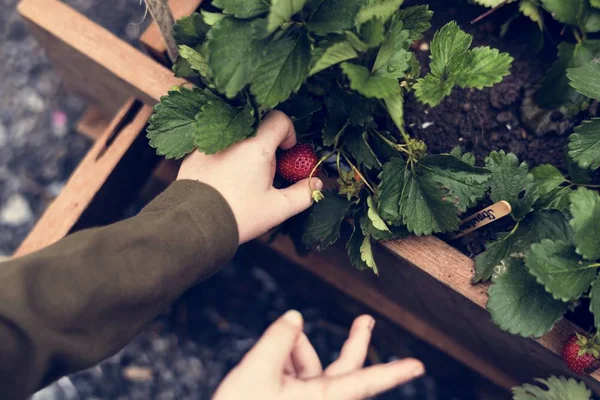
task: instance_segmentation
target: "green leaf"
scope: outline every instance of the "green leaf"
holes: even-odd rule
[[[538,24],[541,31],[544,27],[544,23],[542,11],[539,5],[536,0],[521,0],[519,6],[519,10],[521,13],[529,18],[534,22]]]
[[[455,79],[449,80],[450,79],[441,80],[430,73],[423,78],[419,78],[414,86],[416,96],[419,101],[432,107],[439,105],[444,98],[450,95],[455,84]]]
[[[235,16],[237,18],[245,19],[252,18],[265,13],[269,11],[268,2],[264,0],[213,0],[211,4],[223,10],[223,13]]]
[[[197,71],[193,69],[189,62],[180,56],[178,56],[174,64],[173,63],[172,69],[176,77],[190,77],[199,75]]]
[[[600,8],[600,0],[590,0],[590,5],[595,8]]]
[[[600,328],[600,277],[592,283],[592,287],[590,291],[590,311],[594,316],[594,324],[597,330]]]
[[[457,71],[461,70],[465,62],[465,57],[464,57],[471,45],[473,37],[460,29],[456,22],[452,21],[440,29],[435,35],[430,45],[431,51],[431,61],[430,66],[431,72],[435,77],[440,77],[446,74],[453,74]]]
[[[600,259],[600,196],[597,192],[584,188],[579,188],[570,194],[571,205],[570,209],[572,216],[570,224],[575,233],[574,240],[577,247],[576,251],[586,259],[591,260],[595,260]]]
[[[566,182],[566,180],[561,172],[557,168],[550,164],[542,164],[532,169],[530,172],[534,179],[538,195],[543,196],[548,194],[558,188],[562,184]]]
[[[404,98],[401,90],[398,92],[386,97],[383,100],[389,115],[401,133],[405,130],[404,113]]]
[[[194,139],[195,127],[195,116],[208,101],[216,98],[209,91],[196,88],[191,90],[183,87],[177,90],[169,91],[168,95],[162,97],[160,102],[154,108],[154,112],[149,121],[147,136],[150,141],[150,146],[156,149],[157,154],[164,156],[168,159],[180,159],[195,149]]]
[[[201,76],[206,77],[211,77],[210,73],[209,66],[204,56],[199,52],[186,45],[179,45],[179,56],[186,60],[189,64],[192,69],[198,72]]]
[[[507,154],[502,150],[498,152],[492,151],[485,161],[486,168],[491,171],[492,177],[490,181],[491,191],[491,198],[493,202],[504,200],[510,203],[512,207],[512,216],[517,220],[521,219],[532,210],[532,206],[535,201],[539,197],[536,193],[534,181],[534,177],[529,172],[529,168],[525,162],[519,164],[518,158],[512,153]]]
[[[377,168],[381,168],[381,164],[367,140],[367,133],[361,126],[350,128],[350,132],[344,138],[344,145],[350,153],[357,163],[364,165],[364,167],[368,169]]]
[[[551,330],[555,323],[560,320],[568,308],[568,304],[554,299],[550,294],[546,292],[543,286],[537,283],[534,277],[530,275],[522,260],[515,258],[507,258],[502,264],[497,275],[493,279],[493,284],[488,291],[489,298],[486,306],[495,324],[509,333],[526,337],[540,337]]]
[[[380,46],[384,39],[385,32],[385,28],[384,23],[379,18],[374,18],[360,25],[359,29],[360,35],[363,41],[368,47],[368,48],[372,48]]]
[[[264,42],[255,40],[255,33],[260,25],[260,20],[248,21],[237,20],[232,18],[225,18],[212,27],[208,36],[208,62],[217,87],[230,98],[235,97],[239,91],[251,82],[265,46]]]
[[[269,14],[267,20],[267,29],[268,33],[272,33],[285,23],[290,21],[293,16],[302,10],[307,0],[272,0]],[[240,0],[231,0],[235,2]]]
[[[572,378],[550,376],[549,378],[545,379],[536,378],[535,381],[539,382],[544,387],[528,384],[512,388],[513,400],[591,400],[592,393],[583,382],[579,382]]]
[[[318,47],[313,51],[311,65],[309,75],[313,75],[332,66],[344,61],[358,57],[358,53],[349,42],[344,40],[339,42],[329,43],[326,46]]]
[[[255,95],[257,100],[263,107],[272,108],[289,97],[292,92],[296,92],[308,76],[310,64],[310,43],[306,32],[298,31],[287,36],[271,41],[267,47],[254,76],[251,85],[251,92]]]
[[[596,275],[596,268],[590,267],[590,263],[584,263],[581,258],[575,252],[575,247],[567,242],[546,239],[531,246],[531,250],[526,257],[526,265],[532,275],[536,277],[537,282],[545,287],[547,291],[556,299],[568,302],[578,299],[589,287]]]
[[[332,33],[342,33],[346,30],[352,29],[355,25],[355,19],[357,14],[360,9],[366,2],[366,0],[308,0],[307,5],[308,22],[307,23],[308,29],[318,35],[323,36]]]
[[[396,79],[389,78],[370,74],[369,70],[362,66],[345,62],[341,64],[342,70],[349,79],[351,88],[364,96],[368,98],[375,98],[382,99],[400,92],[400,87]]]
[[[206,11],[207,10],[201,10],[201,14],[205,23],[210,26],[214,25],[221,20],[227,16],[224,14]]]
[[[372,269],[375,274],[379,274],[372,250],[371,239],[369,236],[364,234],[360,227],[356,223],[352,234],[346,246],[351,264],[355,266],[358,270]]]
[[[367,207],[368,205],[367,215],[372,224],[377,230],[391,232],[387,225],[379,215],[378,211],[377,211],[375,203],[371,195],[367,199]]]
[[[371,241],[371,238],[367,236],[364,238],[362,243],[360,247],[360,251],[361,259],[368,267],[368,268],[372,269],[375,274],[378,275],[378,269],[374,258]]]
[[[420,161],[419,165],[423,174],[427,176],[430,180],[437,182],[450,191],[458,200],[457,207],[463,213],[466,209],[473,206],[482,198],[489,187],[488,182],[491,176],[488,170],[472,166],[450,155],[443,155],[430,155]]]
[[[397,12],[396,17],[400,22],[401,20],[404,29],[409,31],[409,37],[411,41],[420,40],[423,33],[431,28],[430,21],[433,15],[433,11],[430,11],[428,5],[418,5],[401,9]]]
[[[173,35],[178,45],[186,45],[194,47],[202,43],[205,39],[206,35],[210,28],[210,26],[205,23],[202,16],[198,13],[194,13],[189,16],[179,19],[174,26]]]
[[[418,235],[428,235],[439,232],[446,232],[455,230],[459,226],[458,211],[455,205],[453,197],[437,182],[408,168],[403,160],[396,158],[385,164],[380,175],[379,196],[380,217],[394,225],[406,225],[408,230]]]
[[[567,75],[570,81],[570,85],[581,94],[587,97],[600,101],[600,61],[593,60],[584,64],[582,67],[567,69]]]
[[[584,121],[581,126],[576,127],[573,134],[569,136],[568,152],[570,159],[583,169],[590,169],[594,170],[600,168],[600,118],[595,118],[589,121]]]
[[[563,23],[575,26],[579,26],[584,32],[596,32],[600,30],[600,13],[596,10],[590,7],[588,0],[573,0],[569,1],[557,0],[541,0],[543,7],[557,20]]]
[[[346,39],[352,46],[355,50],[361,53],[365,52],[369,49],[369,45],[367,43],[363,42],[361,38],[353,32],[351,31],[345,31],[344,35]]]
[[[552,108],[568,104],[577,104],[583,100],[583,96],[570,86],[570,82],[566,73],[567,69],[578,68],[595,58],[600,52],[600,41],[596,40],[586,40],[576,45],[566,42],[562,42],[558,47],[558,58],[543,80],[540,88],[535,95],[535,100],[541,105],[545,107]]]
[[[412,55],[408,50],[412,41],[409,38],[410,31],[403,29],[402,22],[394,20],[380,48],[373,66],[373,70],[374,74],[391,78],[398,79],[402,78],[409,67],[409,63]]]
[[[364,131],[364,125],[372,123],[373,117],[373,109],[371,101],[353,92],[347,92],[341,89],[336,86],[330,91],[330,95],[324,99],[328,110],[328,114],[323,132],[323,141],[326,146],[332,145],[336,139],[342,136],[350,126],[361,126]]]
[[[409,234],[408,230],[403,226],[389,226],[389,231],[383,231],[375,228],[370,220],[366,214],[365,214],[360,217],[360,225],[364,235],[370,236],[375,240],[382,241],[386,241],[398,239],[407,237]]]
[[[563,211],[567,210],[570,204],[570,194],[573,190],[569,187],[559,187],[544,195],[541,195],[539,199],[534,203],[534,209],[539,210],[550,209],[554,209],[559,211]]]
[[[475,273],[473,279],[473,283],[488,280],[492,275],[494,268],[498,265],[511,254],[525,254],[533,243],[537,243],[545,239],[558,240],[566,241],[571,240],[571,230],[568,222],[562,213],[555,210],[543,210],[531,213],[518,223],[514,230],[508,233],[503,233],[498,236],[497,240],[487,244],[486,250],[475,257]]]
[[[340,228],[343,221],[349,212],[351,204],[345,199],[331,192],[324,192],[325,198],[312,206],[304,233],[303,238],[304,243],[308,246],[315,246],[320,252],[338,240],[340,235]]]
[[[294,123],[294,127],[297,134],[301,134],[309,132],[313,115],[322,109],[323,109],[324,105],[322,101],[318,101],[309,96],[296,94],[292,96],[287,100],[279,105],[278,109],[282,111],[290,117]]]
[[[199,150],[207,154],[215,154],[248,137],[254,133],[254,127],[255,119],[253,109],[249,104],[242,108],[237,108],[232,106],[224,101],[215,99],[203,106],[201,111],[197,114],[196,119],[195,143]]]
[[[385,22],[394,15],[404,1],[405,0],[375,0],[370,2],[361,8],[356,16],[356,25],[360,25],[374,18],[377,18]]]
[[[504,0],[474,0],[474,2],[485,7],[491,8],[496,7],[500,5],[506,1]],[[509,1],[513,1],[515,0],[511,0]]]
[[[468,52],[468,67],[458,73],[456,78],[457,84],[464,88],[475,88],[480,90],[486,87],[490,87],[502,81],[503,77],[510,74],[509,70],[511,66],[513,59],[508,53],[501,53],[496,49],[492,49],[488,47],[478,47]]]

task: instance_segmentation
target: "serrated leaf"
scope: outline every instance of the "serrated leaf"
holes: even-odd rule
[[[600,168],[600,118],[596,118],[589,121],[584,121],[581,126],[576,127],[573,134],[569,136],[568,152],[570,159],[583,169],[590,169],[594,170]]]
[[[222,9],[223,13],[235,16],[237,18],[245,19],[252,18],[265,13],[269,10],[268,2],[264,0],[213,0],[212,5],[221,9]]]
[[[558,47],[558,58],[542,81],[540,88],[535,94],[535,98],[538,103],[545,107],[552,108],[568,104],[577,104],[583,100],[583,96],[570,86],[570,82],[566,73],[567,69],[577,68],[597,57],[595,56],[600,53],[600,41],[596,40],[586,40],[575,45],[567,42],[560,43]]]
[[[350,262],[353,266],[362,271],[369,268],[369,267],[363,260],[361,252],[361,248],[366,237],[360,228],[356,224],[353,229],[353,232],[349,240],[346,245]]]
[[[298,31],[288,36],[273,40],[267,46],[251,83],[251,91],[262,106],[268,108],[272,108],[289,97],[291,93],[296,92],[307,77],[309,72],[310,62],[310,43],[306,32]]]
[[[480,90],[486,87],[490,87],[502,81],[503,77],[510,74],[509,70],[512,63],[513,59],[508,53],[501,53],[496,49],[492,49],[488,47],[478,47],[468,52],[468,56],[467,67],[458,73],[456,79],[457,84],[464,88],[475,88]]]
[[[401,21],[394,20],[391,25],[385,38],[379,50],[375,61],[372,70],[374,74],[391,78],[399,79],[403,77],[406,71],[409,67],[409,63],[412,55],[408,50],[412,41],[409,38],[410,31],[404,29]]]
[[[473,206],[482,198],[489,187],[488,181],[490,180],[491,175],[489,171],[485,169],[472,166],[450,155],[441,155],[430,155],[420,161],[419,165],[423,174],[427,175],[429,179],[437,182],[450,191],[457,199],[457,207],[462,212]]]
[[[382,99],[400,92],[400,87],[396,79],[379,76],[371,74],[368,69],[362,66],[345,62],[341,64],[342,70],[349,79],[351,88],[364,96],[368,98],[375,98]]]
[[[519,6],[519,10],[521,13],[529,18],[534,22],[538,24],[540,30],[543,30],[544,26],[542,11],[539,5],[536,0],[521,0]]]
[[[402,21],[403,29],[408,30],[409,32],[409,37],[412,41],[421,39],[424,32],[430,29],[431,26],[430,21],[434,11],[430,11],[428,5],[418,5],[401,9],[397,12],[396,17],[399,21]]]
[[[567,75],[570,81],[570,85],[581,94],[587,97],[600,101],[600,60],[593,60],[584,64],[580,67],[567,69]]]
[[[377,158],[377,157],[367,141],[367,134],[363,127],[358,126],[350,128],[348,134],[344,136],[344,145],[350,153],[357,163],[364,165],[364,167],[368,169],[377,168],[381,168],[381,164]]]
[[[372,269],[375,274],[378,275],[378,269],[374,258],[371,241],[370,237],[366,236],[363,241],[360,247],[361,260],[366,264],[368,268]]]
[[[559,211],[563,211],[567,210],[570,204],[570,199],[569,197],[572,190],[570,187],[559,187],[548,193],[544,195],[541,195],[539,199],[534,203],[534,209],[539,210],[543,210],[554,209]]]
[[[307,7],[308,20],[307,25],[308,29],[318,35],[323,36],[332,33],[342,33],[346,30],[352,29],[355,25],[355,19],[357,14],[360,9],[366,2],[366,0],[308,0]]]
[[[491,8],[496,7],[502,4],[503,3],[505,3],[505,0],[474,0],[474,2],[485,7]],[[511,0],[509,1],[513,1],[515,0]]]
[[[205,23],[202,16],[198,13],[194,13],[189,16],[179,19],[174,26],[173,35],[178,45],[187,45],[193,47],[197,46],[203,42],[210,28],[210,26]]]
[[[169,91],[168,95],[161,97],[161,101],[154,108],[154,112],[150,119],[147,134],[151,147],[155,148],[158,155],[162,155],[169,159],[180,159],[195,149],[194,139],[195,129],[195,116],[208,101],[214,99],[214,95],[205,90],[195,88],[191,90],[183,87],[177,90]]]
[[[199,52],[186,45],[178,45],[179,51],[179,56],[186,60],[189,64],[192,69],[198,72],[201,76],[206,77],[211,77],[209,66],[205,57]]]
[[[291,20],[292,16],[296,14],[302,10],[307,0],[272,0],[268,17],[267,18],[267,32],[272,33],[282,25]],[[231,0],[235,2],[240,0]]]
[[[366,214],[363,214],[360,219],[360,225],[364,235],[371,236],[374,240],[381,241],[387,241],[394,240],[407,237],[409,234],[408,230],[403,226],[389,226],[389,231],[383,231],[375,228],[370,220]]]
[[[254,127],[255,119],[252,106],[247,105],[243,108],[236,108],[221,100],[211,100],[209,103],[203,106],[201,111],[196,116],[196,123],[195,138],[194,142],[198,149],[206,154],[214,154],[226,149],[238,142],[245,139],[254,133]]]
[[[405,130],[404,113],[404,99],[402,91],[398,92],[384,98],[384,103],[389,114],[392,120],[398,129],[402,132]]]
[[[557,168],[550,164],[542,164],[532,169],[530,172],[534,179],[537,188],[537,192],[541,197],[555,190],[562,184],[566,182],[566,180],[561,172]]]
[[[526,337],[540,337],[551,330],[555,323],[562,318],[568,307],[568,303],[553,299],[552,295],[546,292],[543,286],[537,283],[534,277],[530,275],[522,260],[515,258],[509,258],[504,260],[498,274],[493,279],[493,284],[488,290],[489,298],[486,306],[495,324],[509,333]]]
[[[552,14],[553,18],[563,23],[579,27],[586,32],[597,32],[600,28],[600,16],[597,11],[590,7],[588,0],[573,0],[569,1],[557,0],[541,0],[542,5],[548,12]]]
[[[377,18],[385,22],[394,15],[404,1],[405,0],[375,0],[370,2],[361,8],[356,16],[356,25],[360,25],[374,18]]]
[[[380,175],[379,196],[379,209],[381,217],[386,221],[390,221],[394,225],[406,225],[408,230],[418,235],[428,235],[439,232],[446,232],[455,230],[459,226],[458,211],[455,205],[452,195],[437,182],[409,169],[404,161],[396,158],[385,164]]]
[[[355,50],[361,53],[365,52],[369,49],[369,45],[367,43],[363,42],[361,38],[358,35],[351,31],[345,31],[344,35],[346,39],[352,46]]]
[[[339,138],[343,135],[350,126],[361,126],[364,132],[364,126],[373,122],[372,101],[365,98],[353,92],[347,92],[336,86],[331,89],[330,95],[325,98],[325,103],[327,107],[328,113],[323,131],[323,141],[326,146],[332,145]]]
[[[473,37],[460,29],[456,22],[452,21],[447,24],[435,33],[434,37],[430,44],[431,52],[431,59],[430,68],[433,76],[440,77],[446,74],[452,74],[462,69],[465,61],[464,57],[471,45]]]
[[[455,84],[454,78],[450,79],[442,80],[431,74],[427,74],[424,78],[419,78],[413,88],[414,88],[417,99],[423,103],[432,107],[439,105],[444,98],[450,95]]]
[[[475,257],[475,273],[473,279],[473,283],[488,280],[492,275],[494,268],[498,265],[511,254],[525,255],[533,243],[537,243],[545,239],[570,241],[572,232],[570,228],[567,220],[562,213],[555,210],[543,210],[531,213],[525,217],[513,231],[500,234],[496,241],[490,242],[486,245],[486,250]]]
[[[596,267],[590,267],[590,262],[584,262],[575,252],[575,247],[567,242],[546,239],[538,243],[533,244],[530,251],[526,256],[526,265],[532,275],[536,277],[537,282],[545,287],[547,291],[556,299],[568,302],[578,299],[589,287],[596,275]]]
[[[349,212],[351,204],[345,199],[331,192],[325,192],[323,199],[311,207],[303,238],[304,243],[308,246],[314,246],[320,251],[324,250],[339,239],[341,224]]]
[[[368,48],[372,48],[380,46],[384,39],[385,31],[385,27],[383,21],[377,18],[374,18],[362,24],[359,28],[360,36],[362,40],[368,47]]]
[[[576,251],[586,259],[591,260],[595,260],[600,259],[600,196],[597,192],[584,188],[579,188],[570,194],[571,205],[570,209],[572,216],[570,224],[575,233],[574,240],[577,247]]]
[[[217,23],[209,32],[208,53],[208,63],[216,85],[227,97],[232,98],[236,96],[238,92],[251,82],[265,46],[264,42],[255,39],[255,33],[261,22],[256,20],[252,21],[237,20],[233,18],[226,18]]]
[[[178,56],[175,62],[172,67],[173,72],[176,77],[181,77],[185,78],[186,77],[199,76],[198,72],[192,68],[189,62],[180,56]]]
[[[542,387],[530,384],[525,384],[512,388],[513,400],[590,400],[592,395],[590,391],[583,382],[579,382],[572,378],[550,376],[546,379],[537,378],[534,380],[544,386]]]
[[[210,26],[214,25],[221,20],[227,16],[224,14],[214,12],[210,12],[205,10],[201,10],[201,14],[205,23]]]
[[[529,168],[525,162],[519,164],[518,158],[512,153],[507,154],[503,151],[492,151],[485,161],[486,168],[492,173],[492,177],[490,181],[491,191],[491,198],[493,202],[504,200],[510,203],[512,207],[512,217],[517,220],[521,219],[532,210],[532,206],[539,196],[537,194],[535,189],[534,178],[529,172]]]
[[[379,215],[374,201],[371,195],[367,199],[367,205],[368,209],[367,211],[367,215],[372,224],[377,230],[390,232],[390,231],[387,225]]]
[[[590,311],[594,317],[594,325],[598,330],[600,327],[600,278],[597,278],[592,284],[590,292]]]
[[[313,51],[310,71],[309,75],[313,75],[332,66],[345,61],[358,57],[358,54],[349,41],[342,41],[331,43],[326,46],[318,47]]]

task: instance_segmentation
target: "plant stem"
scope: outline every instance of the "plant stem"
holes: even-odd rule
[[[373,188],[369,183],[367,180],[361,173],[358,169],[349,159],[345,154],[342,154],[342,155],[347,163],[351,166],[352,170],[357,174],[358,174],[361,179],[373,194],[377,194]]]
[[[576,28],[573,28],[572,32],[576,40],[579,44],[582,43],[583,40],[580,34]]]
[[[330,157],[336,152],[334,151],[333,151],[322,157],[319,161],[311,171],[309,177],[308,176],[309,182],[308,180],[309,189],[312,191],[316,190],[312,187],[312,179],[311,179],[316,171],[323,163],[326,160]]]
[[[176,42],[173,35],[173,28],[175,24],[175,20],[167,1],[168,0],[145,0],[147,6],[150,13],[156,22],[167,46],[167,51],[169,58],[174,63],[178,55],[178,50]]]
[[[408,155],[410,153],[404,148],[407,146],[394,143],[392,142],[375,129],[374,131],[379,137],[382,140],[391,147],[396,150],[399,151],[403,152]]]
[[[598,184],[584,184],[576,183],[570,180],[566,179],[565,181],[569,183],[571,187],[572,186],[579,186],[589,188],[600,188],[600,185]]]
[[[471,21],[471,24],[474,24],[484,19],[492,14],[500,8],[507,4],[510,0],[504,0],[504,1],[491,9],[487,11],[478,17]]]

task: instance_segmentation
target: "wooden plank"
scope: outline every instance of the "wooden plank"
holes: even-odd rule
[[[291,239],[286,236],[279,236],[269,247],[281,254],[291,261],[314,274],[351,297],[361,302],[400,326],[404,329],[447,354],[486,377],[492,382],[508,390],[517,384],[517,380],[477,354],[468,347],[457,341],[443,331],[433,326],[414,312],[409,311],[399,303],[392,301],[383,293],[376,277],[369,273],[361,273],[355,270],[348,262],[346,251],[340,245],[331,247],[323,253],[311,252],[305,257],[299,256],[295,250]],[[266,243],[266,237],[261,240]]]
[[[185,83],[182,79],[175,78],[170,70],[157,64],[154,60],[120,39],[102,27],[86,18],[59,0],[23,0],[19,3],[18,11],[28,23],[32,31],[36,35],[56,69],[63,77],[66,85],[94,102],[107,115],[113,115],[129,97],[138,98],[148,104],[155,104],[170,88]]]
[[[106,117],[97,106],[91,105],[86,110],[82,117],[79,120],[76,127],[76,131],[85,137],[95,142],[103,133],[107,129],[111,122],[111,119]]]
[[[165,64],[169,62],[168,57],[166,54],[166,44],[158,28],[157,24],[153,22],[140,37],[140,42],[150,53],[154,57],[159,61]],[[198,8],[202,1],[203,0],[169,0],[169,5],[175,18],[178,19],[191,14]]]
[[[59,240],[71,232],[78,229],[112,222],[118,219],[123,209],[132,199],[132,195],[136,195],[152,168],[158,160],[143,134],[148,119],[153,109],[131,99],[121,109],[108,127],[82,161],[69,180],[58,197],[52,202],[29,235],[16,252],[14,256],[21,256],[43,248]]]
[[[471,285],[470,281],[473,271],[473,260],[443,241],[434,237],[413,237],[402,240],[382,243],[380,247],[386,251],[379,251],[381,277],[379,283],[383,291],[389,298],[422,315],[425,319],[472,349],[484,358],[494,361],[496,365],[506,371],[512,371],[520,381],[526,381],[536,376],[561,375],[574,376],[565,366],[560,355],[563,344],[572,333],[582,331],[579,327],[565,319],[561,320],[552,331],[539,339],[525,339],[502,331],[493,324],[485,307],[487,300],[487,284]],[[593,390],[600,394],[600,372],[597,371],[584,379]]]

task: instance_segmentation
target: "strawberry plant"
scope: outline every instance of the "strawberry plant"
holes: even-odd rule
[[[181,158],[195,149],[211,155],[253,135],[264,114],[272,109],[282,110],[292,117],[300,142],[313,145],[319,160],[312,168],[312,174],[321,169],[337,178],[337,187],[322,194],[314,193],[320,201],[312,208],[302,235],[305,244],[322,250],[339,239],[341,223],[347,218],[354,219],[353,232],[347,245],[350,260],[357,268],[377,270],[371,246],[373,240],[388,240],[409,234],[426,235],[457,230],[462,214],[484,196],[490,185],[490,171],[474,165],[474,157],[445,154],[428,154],[426,143],[411,137],[404,124],[404,98],[413,95],[424,105],[436,106],[457,87],[479,89],[498,83],[509,73],[512,57],[489,47],[472,47],[472,36],[462,31],[455,22],[450,22],[438,31],[431,42],[431,60],[428,73],[424,75],[411,47],[430,27],[432,13],[426,5],[401,7],[403,0],[244,0],[214,0],[196,13],[179,21],[174,31],[180,54],[173,68],[176,74],[194,80],[195,86],[174,89],[156,106],[148,131],[151,146],[167,158]],[[305,171],[298,175],[288,164],[279,171],[289,179],[307,175]]]
[[[592,393],[583,382],[579,382],[574,379],[562,377],[551,376],[546,379],[535,379],[539,385],[526,384],[512,388],[513,400],[592,400]]]

